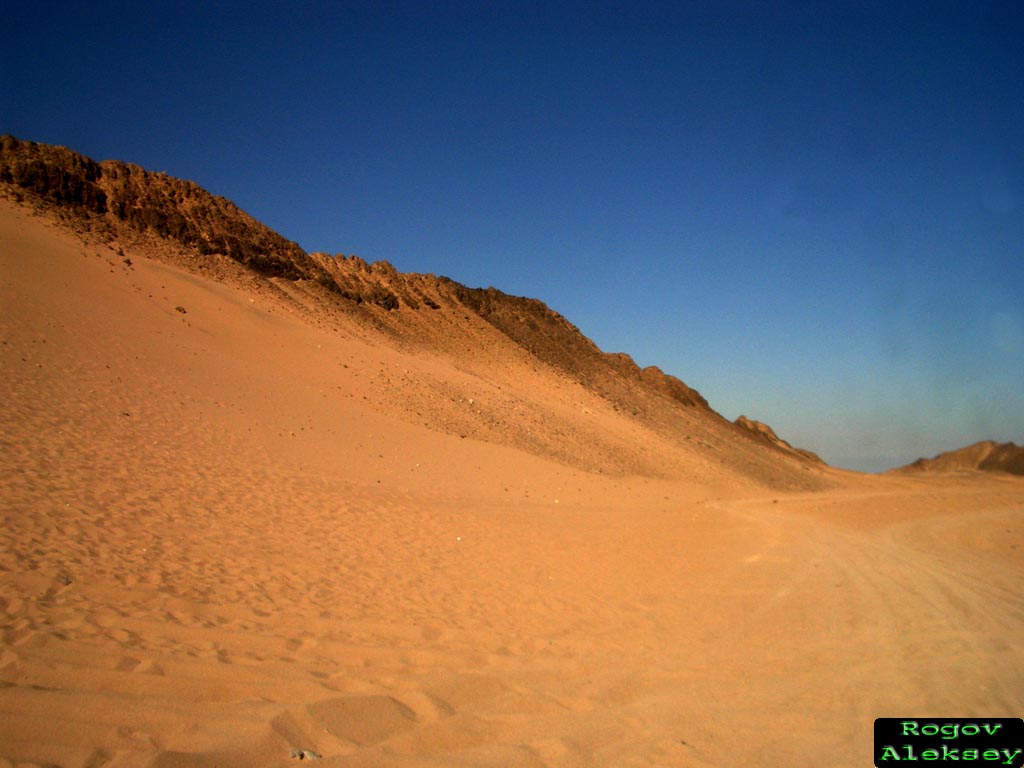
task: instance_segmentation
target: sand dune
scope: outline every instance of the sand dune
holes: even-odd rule
[[[324,766],[869,766],[873,718],[910,715],[1015,716],[1024,705],[1024,480],[1012,477],[863,477],[826,468],[814,470],[818,489],[779,490],[798,469],[749,456],[725,464],[715,451],[755,451],[694,420],[693,432],[712,445],[686,448],[543,365],[527,359],[452,358],[345,319],[310,315],[283,284],[209,280],[119,244],[89,244],[20,206],[0,199],[0,354],[4,408],[0,410],[0,766],[280,767],[316,757]],[[561,436],[580,460],[549,448]]]

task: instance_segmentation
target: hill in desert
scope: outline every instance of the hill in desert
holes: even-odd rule
[[[139,247],[163,262],[232,286],[258,287],[280,310],[343,334],[357,333],[392,347],[425,351],[462,370],[457,384],[448,376],[409,376],[407,383],[383,382],[376,388],[391,410],[435,430],[518,447],[582,468],[617,474],[628,472],[670,476],[690,472],[695,461],[778,487],[823,487],[820,458],[781,442],[769,428],[741,418],[735,426],[714,412],[700,394],[655,367],[640,369],[627,354],[604,354],[569,322],[539,301],[507,295],[496,289],[472,289],[443,277],[399,273],[386,262],[368,264],[360,258],[306,253],[225,201],[191,184],[120,162],[95,163],[68,150],[4,137],[0,182],[7,182],[14,196],[27,195],[102,247]],[[621,416],[611,428],[587,418],[591,407]],[[554,380],[559,397],[529,383],[531,375]],[[449,409],[451,401],[472,407]]]
[[[0,764],[32,766],[283,766],[316,755],[325,766],[858,766],[870,764],[873,718],[945,713],[965,717],[1012,716],[1024,705],[1024,650],[1014,641],[1024,628],[1024,481],[1009,474],[862,476],[830,468],[749,418],[730,424],[682,381],[594,346],[567,320],[539,302],[348,257],[307,253],[199,186],[118,162],[95,163],[68,150],[6,138],[0,141],[0,359],[3,365],[0,470]]]
[[[942,453],[930,459],[922,458],[906,466],[891,471],[900,473],[913,472],[946,472],[969,471],[1004,472],[1024,476],[1024,448],[1011,442],[999,444],[993,441],[982,441],[959,449]]]

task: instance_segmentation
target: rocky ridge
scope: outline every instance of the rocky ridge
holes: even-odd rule
[[[226,199],[212,194],[193,183],[116,160],[97,162],[64,148],[4,136],[0,138],[0,192],[68,225],[85,237],[104,243],[149,243],[157,256],[209,277],[260,280],[302,312],[323,319],[325,307],[334,315],[386,333],[398,342],[451,355],[460,337],[504,338],[526,358],[547,367],[611,404],[614,409],[642,422],[671,443],[696,445],[711,452],[741,449],[756,467],[752,474],[767,477],[778,458],[798,461],[786,472],[824,465],[815,454],[792,447],[765,425],[742,418],[733,424],[713,411],[700,393],[655,366],[640,368],[627,353],[604,353],[569,321],[539,300],[509,295],[493,287],[473,289],[441,275],[400,273],[386,261],[370,263],[356,256],[309,253],[264,225]],[[463,352],[486,358],[487,343],[466,346]],[[489,364],[500,367],[504,361],[495,358]]]

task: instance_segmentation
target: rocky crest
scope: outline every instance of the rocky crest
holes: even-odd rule
[[[77,218],[80,223],[97,230],[107,229],[113,235],[127,231],[148,232],[176,242],[203,255],[223,254],[263,275],[293,279],[318,279],[322,273],[300,247],[264,226],[226,199],[210,194],[195,184],[118,161],[95,162],[65,148],[18,140],[4,135],[0,140],[0,180],[39,203],[60,209],[67,218]]]

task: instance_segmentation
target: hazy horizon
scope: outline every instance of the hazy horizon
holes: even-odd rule
[[[8,9],[0,63],[0,133],[66,146],[96,159],[117,158],[197,182],[311,251],[342,252],[543,300],[606,351],[620,351],[681,378],[729,420],[745,413],[837,466],[874,472],[985,439],[1022,442],[1024,434],[1024,162],[1018,137],[1024,120],[1024,12],[1012,4],[869,6],[832,3],[827,11],[785,4],[730,3],[707,12],[698,5],[508,4],[495,11],[456,2],[439,11],[419,3],[196,6],[40,5]]]

